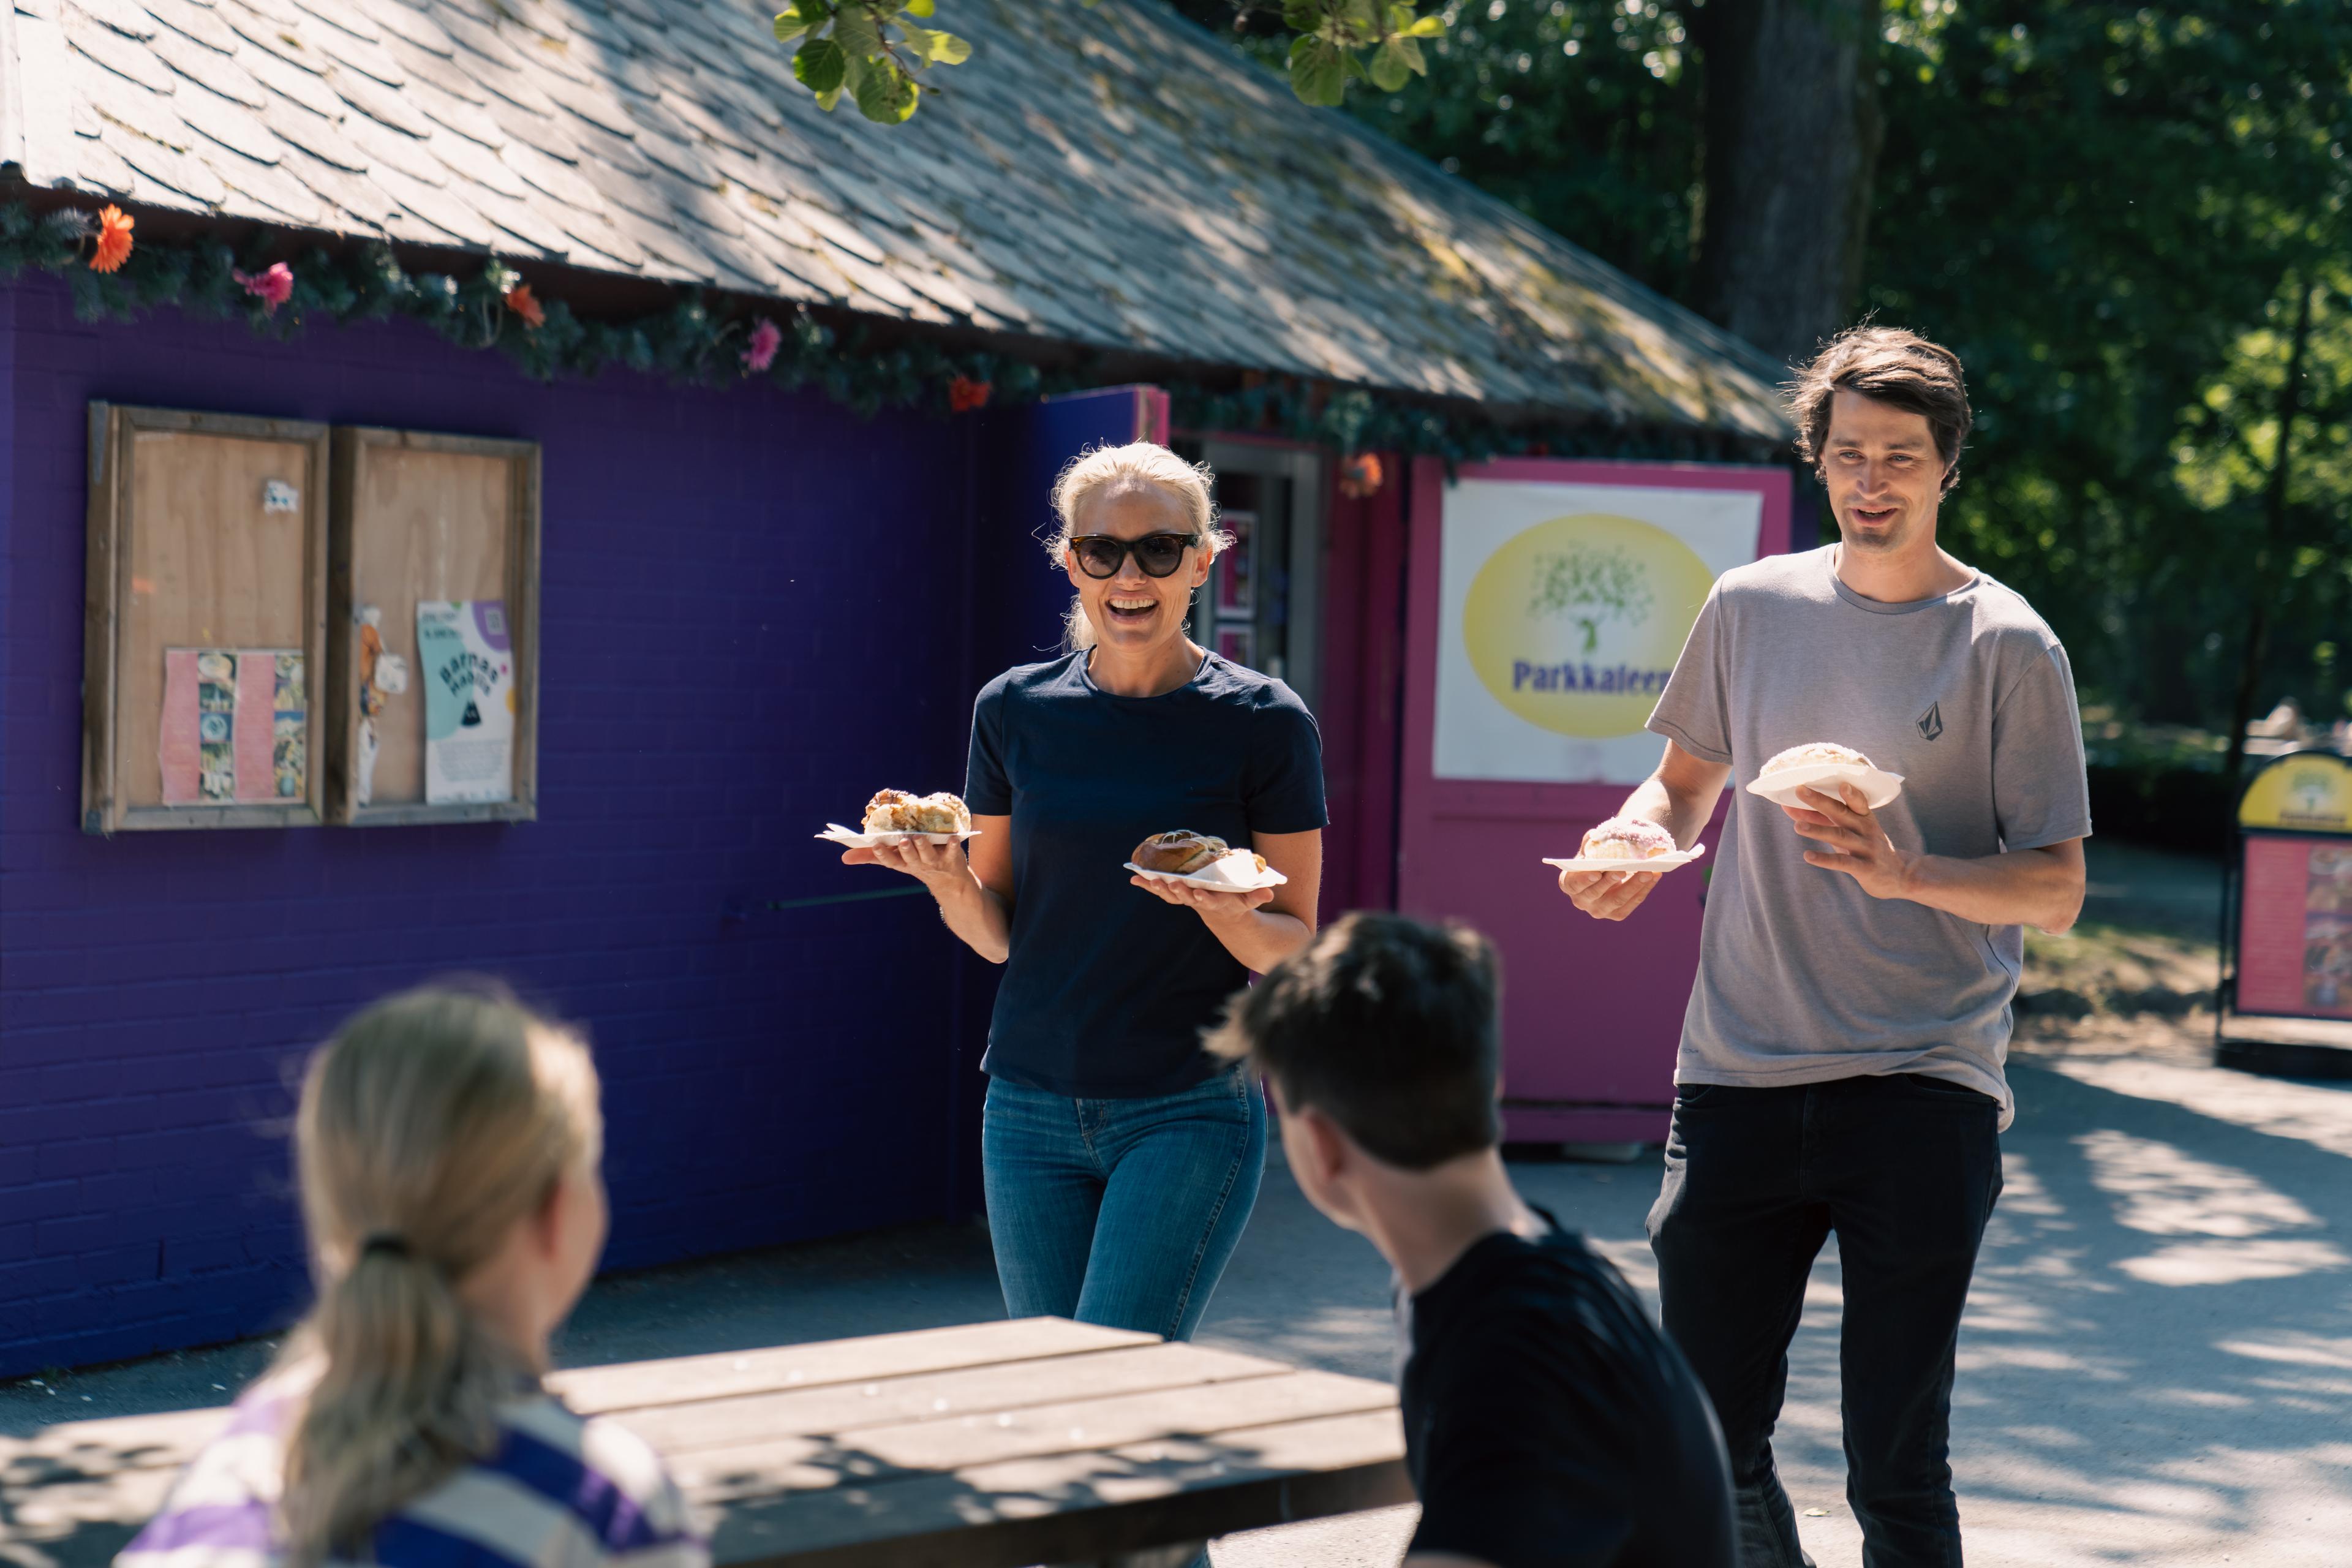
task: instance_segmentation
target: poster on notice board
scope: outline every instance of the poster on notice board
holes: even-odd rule
[[[425,798],[430,805],[504,802],[512,798],[515,689],[514,655],[503,601],[419,601],[417,605],[417,661],[425,693]]]
[[[303,653],[298,649],[167,648],[158,756],[163,805],[218,807],[302,801],[308,789],[308,707]]]

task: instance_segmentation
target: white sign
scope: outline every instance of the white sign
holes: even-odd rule
[[[1759,492],[1469,479],[1448,486],[1444,500],[1433,771],[1437,778],[1633,784],[1654,771],[1664,742],[1643,729],[1708,591],[1721,573],[1756,558],[1759,544],[1763,499]]]
[[[425,797],[428,804],[503,802],[512,798],[512,742],[516,709],[516,684],[512,642],[501,601],[419,601],[416,607],[418,674],[425,685]]]

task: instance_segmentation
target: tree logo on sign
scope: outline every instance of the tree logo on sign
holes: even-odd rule
[[[1530,616],[1560,616],[1574,621],[1583,631],[1582,653],[1590,656],[1598,649],[1600,627],[1610,623],[1636,626],[1647,619],[1654,602],[1644,564],[1633,559],[1625,550],[1580,544],[1538,556],[1533,563],[1534,584],[1529,604]]]

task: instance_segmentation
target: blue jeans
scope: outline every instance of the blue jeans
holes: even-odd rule
[[[986,1202],[1000,1280],[1011,1318],[1052,1315],[1187,1341],[1194,1331],[1254,1207],[1263,1173],[1267,1137],[1265,1105],[1255,1080],[1237,1068],[1176,1094],[1141,1099],[1076,1099],[992,1078],[985,1100],[982,1149]]]

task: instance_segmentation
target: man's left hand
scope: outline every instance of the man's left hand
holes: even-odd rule
[[[1882,899],[1905,897],[1911,858],[1895,847],[1876,821],[1863,792],[1852,784],[1838,783],[1834,795],[1809,786],[1798,791],[1804,806],[1784,806],[1799,834],[1822,847],[1804,852],[1805,863],[1851,875],[1871,897]]]

